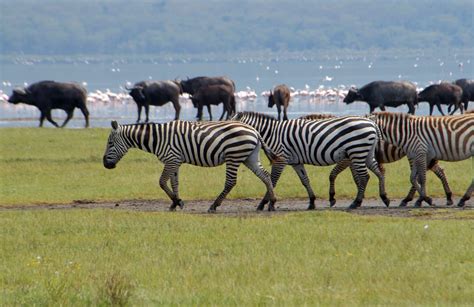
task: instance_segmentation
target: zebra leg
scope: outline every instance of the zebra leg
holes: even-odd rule
[[[309,178],[303,164],[299,164],[297,165],[292,165],[295,171],[299,177],[301,182],[306,189],[309,197],[309,205],[307,209],[308,210],[314,210],[315,208],[315,200],[316,198],[310,184]]]
[[[258,150],[255,150],[244,163],[248,167],[265,185],[267,189],[267,194],[269,194],[270,202],[268,209],[268,211],[274,211],[275,209],[274,205],[276,201],[276,198],[273,190],[273,186],[270,174],[263,168],[259,160],[259,148],[257,147]]]
[[[273,188],[275,188],[278,181],[286,165],[286,162],[274,162],[276,163],[272,164],[271,179]],[[270,196],[268,192],[267,192],[264,197],[261,201],[257,208],[259,211],[263,210],[265,205],[270,201]]]
[[[406,197],[402,200],[399,206],[400,207],[406,207],[409,202],[413,200],[415,192],[416,192],[418,188],[414,185],[412,184],[411,188],[409,192]],[[408,159],[410,166],[410,170],[413,170],[414,168],[413,162],[412,159]],[[411,181],[411,176],[410,179]]]
[[[356,183],[358,188],[358,192],[356,198],[353,202],[349,207],[349,209],[355,209],[361,206],[365,193],[365,191],[369,178],[369,176],[365,163],[361,163],[356,161],[357,162],[352,162],[351,168],[353,171],[354,180]]]
[[[443,168],[441,168],[436,160],[435,159],[434,164],[435,165],[429,166],[430,170],[434,172],[437,177],[441,180],[446,196],[447,201],[446,205],[449,206],[453,205],[452,194],[452,192],[449,186],[449,184],[445,175]]]
[[[329,195],[330,207],[332,207],[336,204],[335,193],[335,181],[338,175],[348,167],[350,166],[350,160],[346,159],[337,163],[337,164],[333,169],[330,174],[329,179],[330,184],[329,191]]]
[[[368,164],[368,168],[378,177],[379,183],[379,194],[386,207],[389,207],[390,201],[390,200],[387,196],[385,189],[385,182],[384,171],[382,171],[383,168],[381,164],[379,165],[375,159],[371,159],[371,160]]]
[[[173,200],[172,209],[173,211],[178,206],[182,209],[184,208],[184,204],[182,200],[180,199],[179,194],[178,185],[179,187],[179,167],[180,166],[176,167],[176,171],[171,173],[171,185],[173,193],[175,197],[175,200]]]
[[[415,207],[421,207],[423,201],[427,202],[431,207],[432,205],[432,199],[426,195],[426,172],[427,168],[425,156],[421,156],[423,157],[417,159],[417,161],[415,161],[415,165],[416,173],[414,176],[412,171],[412,184],[416,183],[416,182],[418,178],[419,184],[419,189],[418,191],[420,196],[419,197],[415,203]]]
[[[240,162],[238,161],[227,161],[226,164],[226,178],[224,190],[223,190],[208,210],[209,213],[213,213],[215,212],[217,207],[220,206],[223,200],[236,184],[237,180],[237,171],[239,167]]]
[[[171,210],[169,211],[174,211],[179,204],[180,208],[182,204],[182,200],[178,198],[176,194],[168,187],[167,182],[170,178],[170,177],[174,176],[176,181],[176,182],[173,187],[173,183],[172,181],[173,190],[177,190],[178,187],[177,182],[177,178],[178,178],[177,174],[179,166],[179,164],[171,163],[167,163],[164,165],[164,169],[160,178],[159,183],[160,186],[168,196],[173,202],[169,209]]]
[[[474,190],[474,178],[471,183],[471,184],[468,189],[464,195],[460,200],[458,204],[458,207],[463,207],[465,206],[465,202],[470,199],[471,196]]]

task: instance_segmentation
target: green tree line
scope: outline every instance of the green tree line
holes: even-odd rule
[[[51,55],[74,54],[124,54],[238,52],[264,50],[277,51],[324,50],[344,49],[360,50],[377,48],[383,50],[397,48],[417,49],[450,48],[472,48],[474,39],[473,22],[474,2],[470,0],[440,1],[421,1],[399,0],[376,1],[372,0],[300,1],[237,1],[197,0],[153,1],[109,0],[105,1],[67,0],[58,1],[48,0],[0,0],[0,46],[2,55],[17,54],[38,54]]]

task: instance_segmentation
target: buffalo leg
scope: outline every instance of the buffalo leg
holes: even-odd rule
[[[179,99],[175,101],[172,101],[174,109],[175,109],[175,120],[178,120],[179,119],[181,107],[179,103]]]
[[[384,105],[380,105],[381,112],[382,111],[386,111],[386,109]]]
[[[85,118],[85,123],[86,121],[85,126],[86,128],[89,127],[89,112],[86,106],[84,105],[85,106],[81,106],[80,109],[83,114]]]
[[[283,109],[283,114],[284,112],[283,119],[284,120],[288,120],[287,111],[287,107],[289,106],[285,105]]]
[[[142,105],[137,105],[138,113],[138,117],[136,122],[138,123],[140,122],[142,107]]]
[[[70,120],[73,116],[74,110],[68,110],[66,111],[67,115],[67,116],[65,120],[61,126],[61,128],[65,127],[66,125]]]
[[[415,108],[413,104],[411,103],[409,103],[408,106],[409,110],[408,113],[411,114],[415,114]]]
[[[434,104],[430,103],[430,116],[433,114]]]
[[[442,110],[441,105],[438,101],[436,104],[436,105],[440,113],[444,116],[445,115],[443,111]],[[457,107],[456,109],[453,111],[456,111]]]
[[[143,107],[145,107],[145,111],[146,117],[145,122],[148,122],[149,120],[149,104],[147,104]]]
[[[278,117],[278,121],[280,121],[281,117],[281,107],[278,103],[276,106],[277,106]]]
[[[55,127],[59,127],[59,125],[52,119],[51,115],[51,111],[49,109],[47,112],[46,110],[44,115],[48,121],[54,125]]]

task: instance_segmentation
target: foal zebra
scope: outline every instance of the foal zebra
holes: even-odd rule
[[[396,147],[380,138],[375,151],[375,158],[383,175],[385,175],[385,170],[382,164],[395,162],[406,156],[406,153],[400,147]],[[452,193],[447,180],[443,169],[439,165],[437,160],[431,160],[427,167],[441,180],[446,196],[448,206],[453,205],[452,197]],[[329,197],[331,202],[334,201],[335,189],[335,181],[338,175],[348,167],[350,167],[350,160],[343,160],[336,165],[331,172],[329,177],[330,183]],[[318,120],[337,117],[334,115],[317,113],[300,117],[301,119]],[[406,206],[413,198],[416,191],[416,187],[412,186],[408,194],[401,202],[400,206]]]
[[[308,192],[309,200],[309,209],[314,209],[315,196],[310,184],[309,180],[303,164],[321,165],[319,166],[335,164],[345,159],[349,159],[353,167],[353,176],[358,188],[358,193],[350,208],[356,208],[361,205],[369,177],[367,170],[367,164],[379,172],[377,163],[374,159],[374,152],[378,137],[378,131],[374,122],[368,119],[357,117],[344,117],[318,121],[311,121],[299,119],[280,121],[269,115],[251,112],[239,112],[232,119],[248,124],[257,130],[271,150],[284,159],[272,164],[271,178],[274,187],[287,163],[293,167]],[[268,201],[268,193],[258,206],[262,209]]]
[[[418,208],[425,201],[432,206],[432,199],[426,195],[426,176],[427,164],[433,160],[458,161],[474,157],[474,114],[468,114],[452,116],[435,117],[433,116],[416,116],[399,113],[380,112],[371,116],[379,127],[384,140],[400,148],[406,153],[410,163],[411,169],[411,174],[410,179],[412,184],[416,189],[420,195],[415,204]],[[474,189],[474,179],[458,204],[461,208],[470,197]]]
[[[178,174],[180,165],[186,163],[206,167],[217,166],[226,163],[226,173],[225,188],[210,207],[208,212],[214,212],[226,196],[236,184],[237,171],[241,163],[245,164],[266,186],[270,201],[269,210],[274,210],[275,197],[270,176],[262,167],[259,157],[259,151],[261,147],[271,161],[278,159],[263,142],[256,130],[245,124],[234,122],[211,122],[201,123],[182,121],[176,121],[160,124],[152,123],[146,124],[120,125],[112,121],[112,130],[109,136],[105,153],[103,157],[103,163],[106,168],[113,169],[130,148],[136,148],[155,154],[160,161],[164,163],[164,169],[159,181],[160,186],[172,201],[171,210],[175,210],[178,205],[183,209],[184,204],[178,194]],[[171,190],[166,184],[171,178]]]

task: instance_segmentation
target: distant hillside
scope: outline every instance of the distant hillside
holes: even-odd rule
[[[409,0],[367,1],[340,0],[332,1],[194,1],[188,0],[166,1],[132,1],[128,0],[108,1],[65,0],[61,1],[43,0],[0,0],[0,48],[3,55],[23,53],[51,55],[66,54],[127,54],[237,52],[261,50],[276,51],[325,50],[345,49],[360,50],[375,48],[383,50],[395,48],[420,49],[472,48],[474,40],[473,21],[474,4],[473,0],[461,1],[413,1]]]

